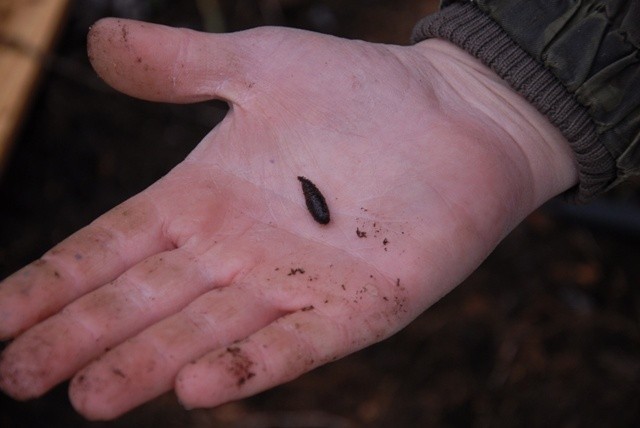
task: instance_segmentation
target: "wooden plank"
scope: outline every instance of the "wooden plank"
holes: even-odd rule
[[[0,0],[0,173],[1,173],[13,141],[34,90],[44,62],[63,23],[70,0]]]

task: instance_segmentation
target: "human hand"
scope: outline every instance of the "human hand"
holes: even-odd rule
[[[36,397],[70,376],[71,401],[87,418],[110,419],[172,388],[186,407],[212,406],[259,392],[392,335],[466,277],[523,217],[545,200],[575,184],[576,175],[569,149],[555,128],[483,66],[446,42],[430,40],[411,47],[376,45],[288,29],[265,28],[229,35],[209,35],[122,20],[104,20],[95,25],[89,37],[90,58],[99,74],[116,89],[144,99],[183,103],[218,98],[230,102],[230,113],[179,166],[148,189],[96,220],[0,284],[0,338],[16,338],[0,357],[0,388],[19,400]],[[306,209],[298,177],[303,174],[316,183],[327,199],[333,221],[324,227],[314,222]]]

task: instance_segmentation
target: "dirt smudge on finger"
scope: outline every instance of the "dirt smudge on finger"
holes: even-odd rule
[[[121,34],[121,41],[125,43],[125,44],[128,43],[128,37],[129,33],[127,25],[119,22],[120,26]]]
[[[249,380],[255,376],[255,372],[252,370],[254,363],[243,351],[240,347],[237,346],[227,347],[226,352],[231,358],[231,363],[228,369],[231,376],[233,376],[236,380],[236,384],[239,388]]]

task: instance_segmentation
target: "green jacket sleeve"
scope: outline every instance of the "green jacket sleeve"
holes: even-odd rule
[[[458,45],[484,62],[551,120],[561,131],[573,149],[580,174],[579,186],[571,192],[576,201],[588,201],[629,177],[640,173],[640,0],[623,0],[451,0],[444,1],[440,11],[421,20],[414,30],[413,41],[417,42],[430,37],[444,38]]]

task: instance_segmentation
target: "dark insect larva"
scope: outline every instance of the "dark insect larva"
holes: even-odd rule
[[[324,197],[315,185],[308,179],[302,176],[297,177],[301,183],[306,205],[314,220],[321,224],[328,224],[330,221],[330,217],[329,210]]]

